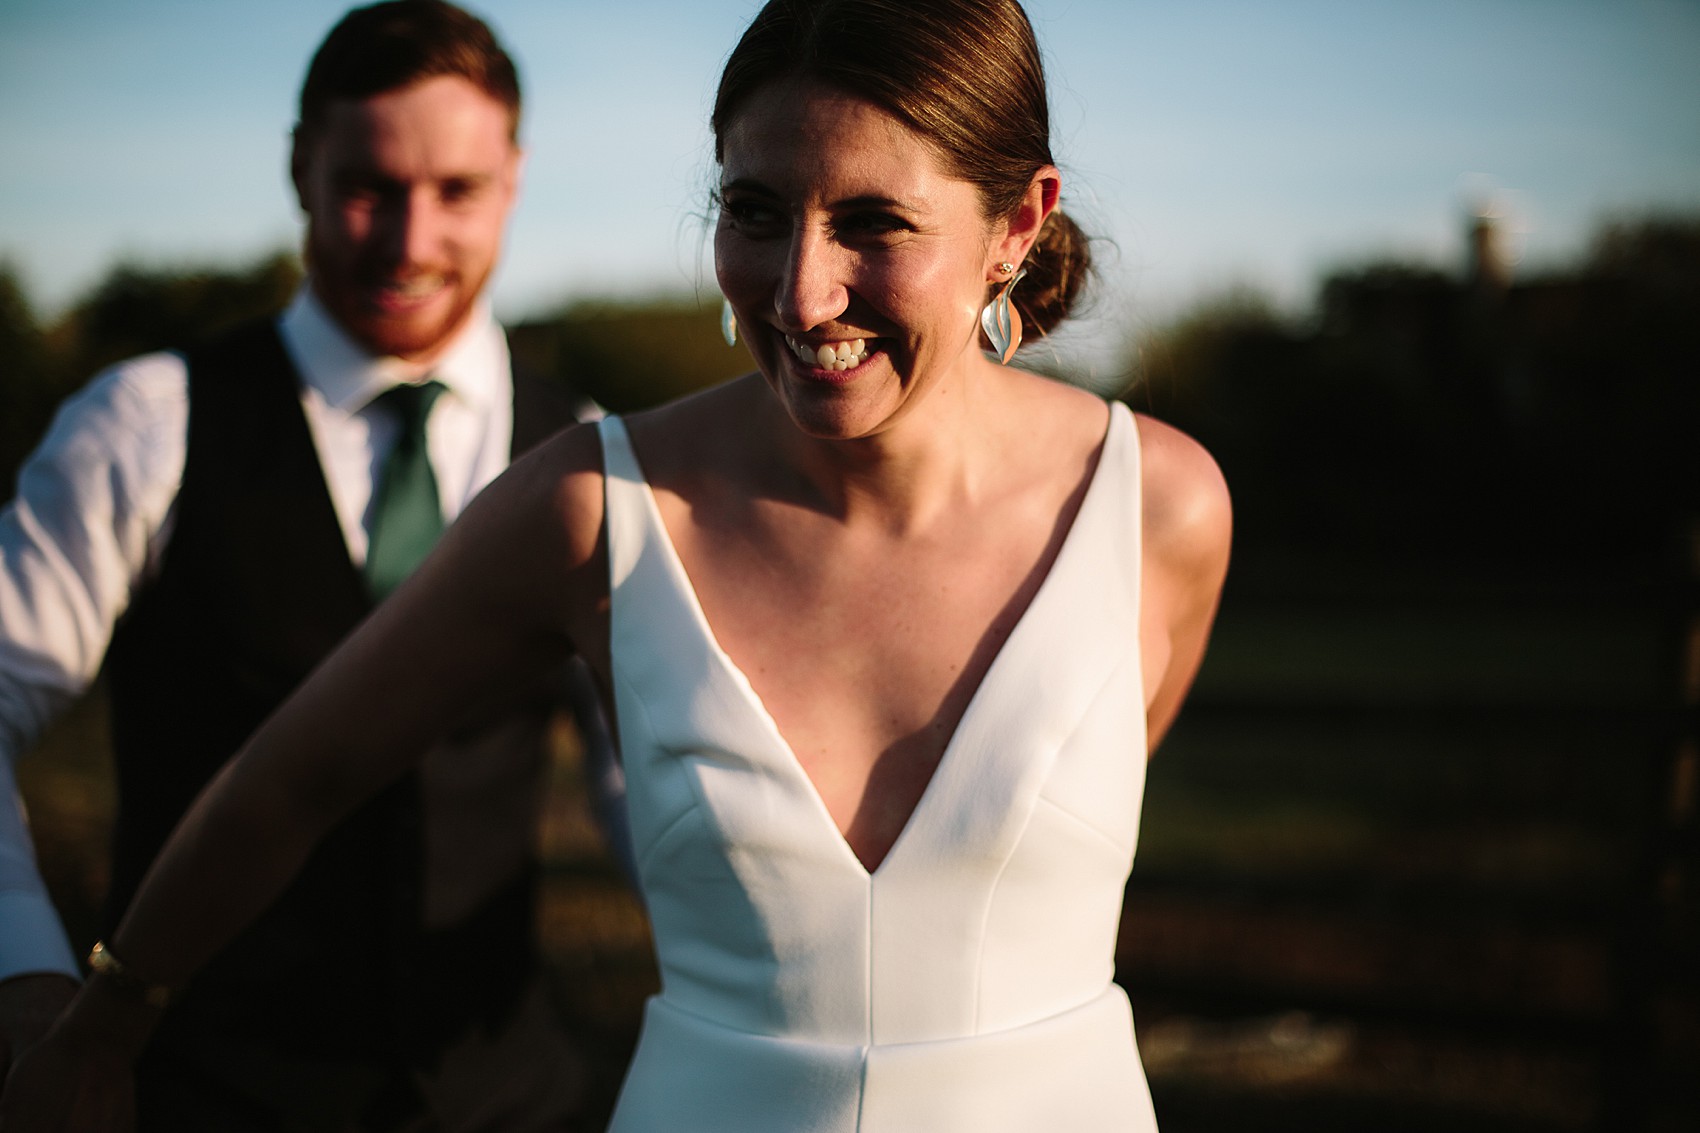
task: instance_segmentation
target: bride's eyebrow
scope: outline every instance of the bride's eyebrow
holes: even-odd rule
[[[849,197],[836,199],[828,203],[830,208],[837,210],[869,208],[892,209],[913,213],[927,212],[926,202],[922,199],[911,199],[894,197],[878,193],[863,193]],[[780,195],[764,181],[750,177],[737,177],[722,182],[720,188],[721,193],[737,191],[776,196]]]
[[[924,207],[920,202],[891,197],[879,194],[862,194],[832,202],[832,207],[836,209],[857,209],[864,208],[893,209],[906,212],[915,212],[924,211]]]

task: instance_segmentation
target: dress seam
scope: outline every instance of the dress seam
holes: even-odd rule
[[[1102,832],[1048,799],[1044,792],[1044,784],[1040,784],[1034,795],[1035,802],[1026,815],[1012,841],[1012,852],[1005,854],[995,876],[987,887],[976,932],[973,1027],[973,1034],[981,1034],[985,997],[985,952],[988,945],[990,917],[999,896],[1004,878],[1016,855],[1014,850],[1020,846],[1032,824],[1039,802],[1047,803],[1054,809],[1068,814],[1101,838],[1105,837]],[[1050,766],[1046,773],[1046,783],[1054,773],[1056,764],[1080,730],[1080,726],[1104,692],[1124,666],[1125,661],[1110,667],[1097,689],[1084,702],[1084,708],[1064,737],[1053,745]]]

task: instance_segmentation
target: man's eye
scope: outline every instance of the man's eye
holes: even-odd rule
[[[336,181],[336,192],[345,203],[356,206],[376,208],[384,206],[397,196],[397,190],[394,185],[383,181],[354,177]]]
[[[441,199],[446,203],[450,204],[467,203],[477,198],[479,187],[478,183],[468,180],[451,180],[444,183],[440,191]]]

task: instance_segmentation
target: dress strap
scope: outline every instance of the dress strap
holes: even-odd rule
[[[610,581],[615,584],[628,577],[634,568],[643,548],[647,513],[647,487],[627,430],[619,416],[610,415],[597,422],[604,463],[605,521],[607,528]]]

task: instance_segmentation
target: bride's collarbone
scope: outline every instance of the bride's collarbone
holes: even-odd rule
[[[863,764],[898,746],[917,753],[942,748],[983,675],[1007,638],[1030,596],[1011,590],[1011,579],[1000,585],[973,585],[962,579],[919,580],[885,577],[804,593],[786,588],[754,589],[743,600],[722,606],[717,634],[722,648],[741,671],[784,731],[830,738],[840,757]]]

